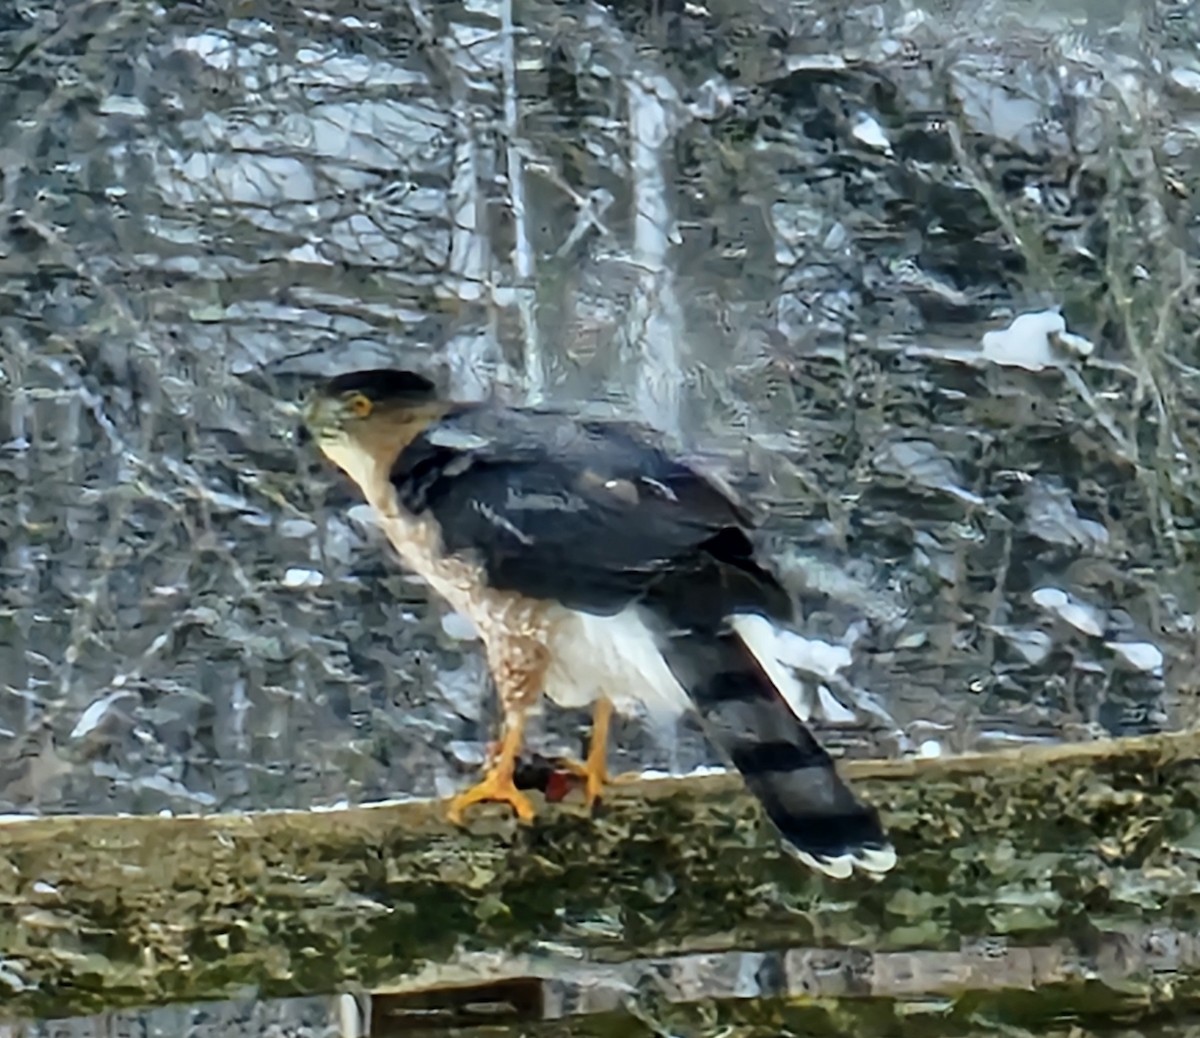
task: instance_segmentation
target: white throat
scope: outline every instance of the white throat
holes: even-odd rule
[[[357,484],[367,501],[378,510],[381,503],[374,500],[374,491],[380,481],[379,463],[370,453],[353,444],[349,438],[343,435],[337,439],[326,439],[320,441],[319,445],[324,455]]]

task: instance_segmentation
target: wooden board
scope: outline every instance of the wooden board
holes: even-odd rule
[[[127,1006],[221,998],[252,991],[275,996],[354,990],[403,992],[510,975],[514,955],[546,963],[611,962],[700,951],[818,948],[954,951],[975,937],[995,936],[1014,946],[1055,944],[1087,952],[1103,934],[1192,929],[1200,915],[1200,735],[1190,733],[936,760],[861,762],[845,767],[859,789],[882,809],[901,856],[900,866],[883,880],[832,881],[809,872],[780,851],[757,806],[732,775],[652,780],[617,787],[594,818],[570,803],[545,807],[533,827],[519,827],[499,809],[481,809],[467,831],[446,824],[443,803],[421,801],[334,811],[179,817],[73,817],[0,822],[0,1015],[56,1017]]]

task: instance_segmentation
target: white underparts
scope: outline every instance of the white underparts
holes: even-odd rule
[[[691,702],[669,669],[651,631],[635,606],[611,616],[603,616],[565,609],[558,610],[549,625],[549,647],[552,665],[546,679],[545,692],[554,703],[567,708],[583,708],[602,696],[612,700],[619,713],[627,715],[645,714],[652,723],[667,724],[685,712]],[[791,668],[803,665],[804,638],[777,627],[759,614],[738,614],[730,623],[800,721],[808,721],[814,712],[814,699]],[[842,721],[854,716],[830,694],[817,701],[818,710],[827,720]]]
[[[806,723],[815,714],[829,723],[848,723],[856,720],[856,715],[837,700],[830,690],[820,683],[820,679],[830,680],[851,661],[849,649],[808,638],[775,626],[763,616],[756,614],[738,614],[730,623],[798,718]],[[798,670],[816,679],[806,687],[796,676]]]
[[[783,697],[796,716],[802,721],[809,721],[812,705],[803,687],[792,672],[780,660],[780,649],[781,632],[763,616],[756,614],[742,614],[734,616],[731,623],[733,628],[758,662],[769,679]]]
[[[690,700],[668,667],[652,633],[635,606],[609,617],[560,608],[549,624],[549,647],[552,662],[546,677],[545,692],[552,701],[566,708],[581,708],[602,697],[610,699],[619,713],[629,716],[643,713],[654,726],[666,726],[689,708]]]

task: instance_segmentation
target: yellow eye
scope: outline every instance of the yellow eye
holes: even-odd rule
[[[366,396],[360,393],[356,393],[347,398],[347,405],[351,413],[358,418],[365,418],[372,412],[373,406],[372,401]]]

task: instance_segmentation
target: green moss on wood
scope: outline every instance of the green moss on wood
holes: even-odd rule
[[[468,832],[446,825],[441,803],[422,802],[330,812],[175,818],[56,818],[0,825],[0,1014],[60,1015],[157,1002],[219,998],[252,988],[278,996],[395,984],[422,967],[453,962],[459,949],[517,952],[564,945],[608,961],[685,951],[830,945],[877,949],[956,949],[965,936],[1002,933],[1015,943],[1087,942],[1098,929],[1194,925],[1200,908],[1200,735],[1178,735],[937,761],[866,762],[845,769],[888,820],[902,863],[884,881],[834,881],[812,874],[781,853],[754,803],[731,777],[651,781],[618,788],[594,819],[569,806],[547,807],[534,827],[521,829],[499,811],[482,811]]]

